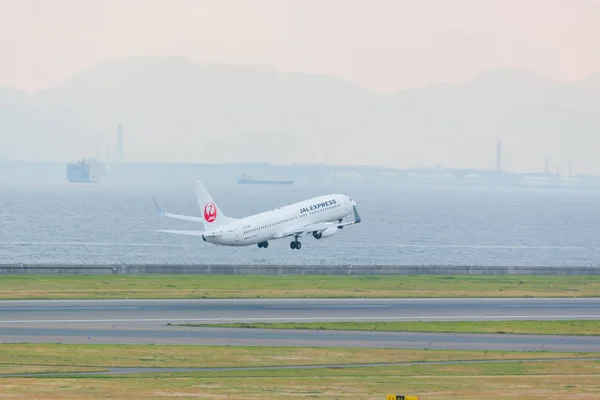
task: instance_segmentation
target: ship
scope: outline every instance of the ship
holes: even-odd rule
[[[104,174],[104,164],[93,158],[88,159],[83,159],[77,162],[67,164],[67,178],[70,182],[79,183],[96,183],[100,181]]]
[[[275,185],[290,185],[294,184],[294,180],[256,180],[249,177],[245,175],[244,175],[239,179],[237,181],[238,184],[252,184]]]

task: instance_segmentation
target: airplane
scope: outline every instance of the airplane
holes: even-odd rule
[[[356,202],[346,195],[340,194],[332,194],[318,197],[273,209],[268,211],[242,218],[232,218],[225,215],[201,182],[196,180],[196,193],[198,204],[204,217],[189,216],[163,212],[157,201],[153,199],[157,211],[160,216],[187,221],[203,223],[204,230],[156,230],[160,232],[197,236],[202,237],[203,241],[219,246],[243,246],[256,245],[260,248],[267,248],[270,241],[290,237],[294,238],[290,244],[290,249],[300,249],[302,245],[298,238],[311,235],[316,239],[323,239],[332,236],[348,225],[356,224],[362,222],[356,207]],[[347,216],[354,216],[352,221],[342,222]]]

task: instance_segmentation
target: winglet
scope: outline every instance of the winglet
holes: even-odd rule
[[[161,208],[160,207],[158,203],[155,198],[153,198],[154,204],[157,211],[159,215],[164,216],[165,214]]]
[[[358,213],[356,206],[353,206],[354,216],[355,222],[353,223],[360,223],[361,221],[361,219]]]

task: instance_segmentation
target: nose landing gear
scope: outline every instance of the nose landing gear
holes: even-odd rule
[[[290,243],[290,248],[293,249],[298,249],[298,250],[302,247],[301,242],[300,242],[296,239]]]

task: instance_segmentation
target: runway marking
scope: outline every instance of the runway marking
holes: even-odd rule
[[[578,307],[576,308],[583,307],[591,307],[600,308],[600,304],[596,305],[590,304],[533,304],[529,305],[523,304],[517,304],[513,305],[500,305],[500,307]]]
[[[64,307],[1,307],[0,311],[4,311],[37,310],[41,311],[54,310],[62,311],[63,310],[97,310],[108,309],[112,310],[119,309],[139,309],[139,306],[79,306],[81,307],[74,306],[72,307],[66,306]]]
[[[0,242],[0,246],[4,247],[13,246],[102,246],[141,247],[180,247],[193,246],[191,245],[186,245],[162,243],[133,243],[111,242],[79,242],[75,241],[71,242],[47,242],[25,241],[16,241],[14,242]]]
[[[413,244],[393,244],[385,245],[385,243],[382,247],[390,246],[388,247],[415,248],[427,248],[438,249],[442,248],[455,249],[482,249],[515,250],[600,250],[600,247],[596,246],[542,246],[544,245],[537,246],[515,245],[439,245],[431,244],[433,245]]]
[[[275,317],[259,318],[261,317],[254,317],[202,318],[152,318],[130,319],[77,319],[55,320],[2,320],[0,323],[53,323],[76,322],[164,322],[207,321],[235,321],[239,322],[252,321],[258,322],[273,321],[284,321],[288,322],[305,321],[324,321],[339,320],[343,321],[380,320],[425,320],[429,319],[442,320],[453,320],[460,319],[470,321],[474,321],[486,319],[496,319],[501,320],[530,318],[535,319],[546,319],[550,318],[559,319],[570,319],[595,318],[600,319],[600,313],[593,315],[547,315],[525,316],[431,316],[397,317],[390,316],[374,317],[299,317],[295,318]]]
[[[391,305],[296,305],[298,306],[290,305],[274,305],[272,306],[265,306],[265,308],[276,308],[280,309],[282,308],[286,309],[295,308],[303,308],[301,309],[308,308],[387,308]]]

